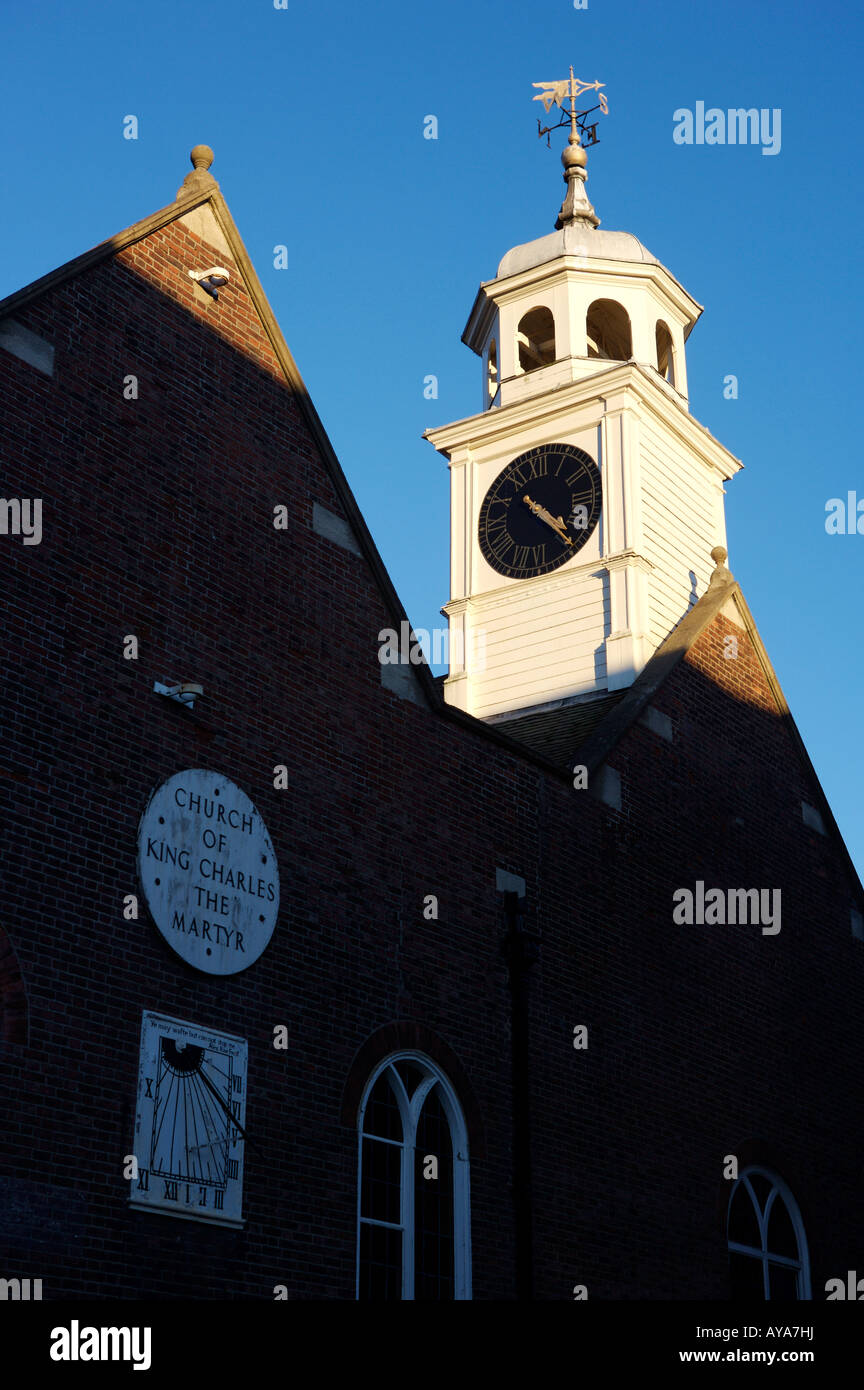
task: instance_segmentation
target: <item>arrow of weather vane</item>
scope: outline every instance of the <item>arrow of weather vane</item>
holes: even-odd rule
[[[608,114],[608,100],[602,89],[606,84],[598,81],[589,82],[574,78],[572,65],[569,79],[549,83],[539,82],[531,84],[536,88],[542,89],[531,99],[541,102],[548,114],[553,104],[563,109],[565,101],[570,100],[570,111],[556,125],[543,127],[538,119],[538,137],[546,135],[548,144],[551,131],[567,124],[587,137],[585,144],[597,144],[596,125],[585,126],[586,117],[598,109],[604,114]],[[585,91],[596,91],[598,99],[595,106],[583,111],[576,111],[576,100]]]

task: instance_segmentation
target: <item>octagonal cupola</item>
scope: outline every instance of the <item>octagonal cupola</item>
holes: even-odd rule
[[[500,262],[495,279],[481,283],[462,339],[482,360],[483,409],[494,408],[607,370],[611,365],[632,361],[651,369],[686,406],[688,396],[685,343],[703,308],[636,237],[626,232],[603,231],[585,190],[587,157],[574,122],[562,159],[567,192],[552,233],[510,249]]]

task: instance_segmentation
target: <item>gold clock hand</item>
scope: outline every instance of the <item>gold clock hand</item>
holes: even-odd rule
[[[552,529],[572,548],[574,544],[567,532],[562,517],[555,519],[544,506],[535,502],[526,494],[523,499],[535,515]]]

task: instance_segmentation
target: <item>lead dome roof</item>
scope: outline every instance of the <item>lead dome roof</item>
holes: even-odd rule
[[[529,270],[565,255],[584,255],[591,258],[657,265],[665,269],[653,254],[632,234],[620,231],[601,231],[583,222],[570,224],[545,236],[517,246],[508,251],[499,264],[496,278],[502,278]]]

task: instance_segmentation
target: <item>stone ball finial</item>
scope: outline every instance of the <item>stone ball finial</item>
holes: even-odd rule
[[[715,546],[710,553],[712,559],[718,567],[724,566],[728,556],[727,550],[722,546]]]
[[[196,171],[200,169],[207,171],[215,158],[213,150],[209,146],[202,144],[194,146],[190,153],[190,160],[193,166]]]

